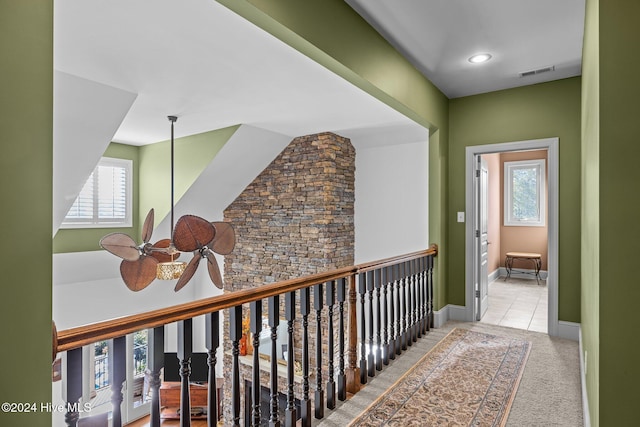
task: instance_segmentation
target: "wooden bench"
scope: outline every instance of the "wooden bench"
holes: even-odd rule
[[[535,274],[536,278],[538,284],[540,284],[540,272],[542,264],[541,258],[541,254],[536,253],[518,252],[506,252],[505,267],[507,271],[507,276],[505,280],[509,279],[513,270],[513,264],[514,260],[520,259],[527,260],[532,262],[534,266],[534,273],[527,272],[526,270],[521,272],[527,274]]]

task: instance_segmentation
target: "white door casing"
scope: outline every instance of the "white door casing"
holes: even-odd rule
[[[465,166],[466,175],[465,182],[465,190],[466,198],[465,206],[466,218],[474,218],[475,213],[474,198],[474,179],[476,166],[475,161],[477,156],[484,154],[528,150],[547,150],[548,154],[548,228],[548,255],[547,266],[548,274],[547,278],[548,296],[548,335],[559,336],[558,307],[558,248],[559,194],[559,141],[557,137],[542,139],[472,146],[466,147]],[[474,274],[475,262],[474,256],[475,248],[475,222],[471,220],[465,223],[465,303],[464,312],[455,320],[475,321],[477,306],[475,302]]]

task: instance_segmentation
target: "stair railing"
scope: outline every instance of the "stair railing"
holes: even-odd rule
[[[217,351],[220,345],[220,313],[227,310],[230,343],[231,367],[225,365],[225,385],[230,391],[229,405],[225,409],[225,424],[238,425],[244,418],[245,424],[258,425],[265,419],[270,426],[295,426],[300,418],[302,426],[311,426],[311,418],[323,418],[327,409],[335,409],[336,400],[344,401],[367,383],[367,379],[374,376],[433,327],[433,260],[437,253],[437,245],[431,245],[430,249],[252,288],[225,293],[218,296],[60,331],[53,330],[53,355],[67,352],[63,372],[66,377],[66,424],[76,426],[83,408],[80,403],[82,395],[82,346],[109,339],[109,381],[112,393],[112,426],[122,426],[121,408],[126,361],[126,334],[148,329],[148,364],[151,401],[150,426],[160,427],[162,413],[160,403],[161,371],[164,366],[164,326],[176,322],[178,329],[177,351],[180,364],[180,426],[191,426],[190,363],[192,352],[192,318],[205,315],[205,345],[207,349],[209,370],[207,409],[208,426],[215,426],[220,418],[215,371]],[[263,302],[266,302],[271,345],[269,381],[262,380],[257,345],[252,357],[250,383],[259,385],[243,391],[241,380],[241,364],[248,364],[239,354],[242,335],[243,307],[249,307],[251,332],[256,346],[263,327]],[[277,330],[283,314],[287,327],[287,344],[291,355],[296,320],[300,319],[301,359],[298,365],[294,357],[288,357],[286,363],[286,385],[280,388],[276,351]],[[262,414],[261,390],[265,385],[269,392],[268,414]],[[313,313],[316,322],[315,337],[308,336],[309,318]],[[311,339],[315,347],[315,359],[308,354]],[[280,394],[284,394],[285,408],[279,408]],[[245,411],[243,418],[241,412],[243,396]]]

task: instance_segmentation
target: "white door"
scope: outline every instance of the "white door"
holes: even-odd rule
[[[476,183],[477,192],[476,207],[476,221],[475,225],[476,235],[476,252],[475,291],[477,308],[476,313],[476,320],[480,320],[487,310],[488,304],[488,199],[488,168],[486,162],[481,156],[477,156]]]
[[[123,421],[129,422],[150,414],[149,378],[144,377],[147,366],[148,357],[148,338],[146,329],[132,334],[127,335],[127,346],[126,389],[124,390]]]

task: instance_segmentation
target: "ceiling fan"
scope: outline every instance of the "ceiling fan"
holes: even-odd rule
[[[122,233],[112,233],[105,236],[100,240],[100,247],[121,258],[120,273],[127,287],[133,291],[139,291],[146,288],[156,278],[164,280],[179,279],[174,288],[176,292],[183,288],[194,275],[201,260],[206,258],[210,279],[221,290],[224,285],[215,254],[226,255],[232,252],[235,245],[235,232],[231,224],[226,222],[211,222],[194,215],[185,215],[179,218],[174,229],[174,124],[177,120],[177,116],[168,116],[171,126],[171,239],[162,239],[154,244],[150,244],[154,221],[154,208],[150,210],[144,221],[141,235],[142,243],[138,244],[129,235]],[[193,252],[193,257],[189,263],[174,261],[184,252]]]

